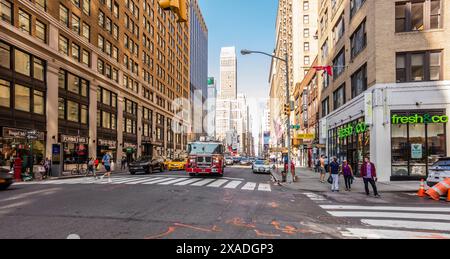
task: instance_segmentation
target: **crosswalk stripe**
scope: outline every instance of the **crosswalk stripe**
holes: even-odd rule
[[[403,211],[424,212],[450,212],[450,208],[448,207],[442,208],[444,207],[398,207],[376,206],[354,206],[332,205],[322,205],[320,207],[326,210],[355,210],[376,211]]]
[[[271,191],[271,187],[270,184],[261,184],[263,183],[259,184],[258,189],[260,191],[264,191],[269,192]]]
[[[413,229],[422,230],[441,231],[445,231],[450,232],[450,223],[430,222],[417,221],[387,220],[378,220],[364,219],[360,221],[367,225],[377,227],[396,228]]]
[[[202,180],[202,181],[191,184],[190,186],[203,186],[212,182],[213,181],[215,181],[215,179],[206,179]]]
[[[177,178],[179,179],[175,179],[173,180],[160,183],[157,184],[159,185],[169,185],[179,182],[187,180],[189,178]]]
[[[221,180],[218,180],[206,186],[209,187],[217,188],[221,186],[227,182],[229,181],[227,180],[219,179]]]
[[[203,179],[200,178],[191,178],[193,179],[184,180],[186,181],[179,182],[174,185],[178,186],[183,186],[199,181]]]
[[[168,181],[176,179],[177,178],[165,178],[163,179],[155,180],[148,182],[142,183],[145,185],[149,185],[156,184],[162,182]]]
[[[408,219],[422,219],[439,220],[443,220],[450,221],[450,215],[440,214],[430,214],[408,213],[403,213],[381,212],[376,212],[370,211],[372,212],[356,211],[326,211],[333,216],[338,217],[364,218],[385,218]]]
[[[138,182],[126,183],[129,184],[142,184],[147,182],[154,181],[160,179],[164,179],[160,177],[156,177],[158,178],[149,178],[137,181]]]
[[[247,183],[240,189],[245,190],[249,190],[253,191],[256,187],[256,183],[252,182],[249,182]]]
[[[227,184],[224,188],[229,189],[234,189],[242,183],[242,181],[231,181],[231,182]]]
[[[128,184],[132,182],[136,182],[141,180],[139,179],[131,179],[125,180],[115,181],[111,179],[112,182],[110,183],[115,184]],[[102,180],[108,182],[110,181],[106,178],[105,178]]]
[[[353,228],[349,228],[346,232],[343,232],[343,235],[347,237],[357,238],[380,239],[450,239],[450,234],[444,234],[421,232],[406,231],[396,230],[374,229]]]

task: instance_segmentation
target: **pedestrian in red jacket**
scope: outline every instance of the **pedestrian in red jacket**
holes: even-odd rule
[[[376,184],[377,180],[377,176],[376,169],[374,163],[371,162],[369,157],[366,157],[364,162],[362,166],[361,167],[361,175],[364,181],[366,193],[368,197],[370,195],[369,186],[369,182],[371,186],[372,186],[375,197],[380,198],[380,196],[378,192]]]

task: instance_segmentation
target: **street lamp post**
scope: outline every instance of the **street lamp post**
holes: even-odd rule
[[[285,58],[281,58],[272,54],[269,54],[264,52],[258,51],[253,51],[244,49],[240,51],[242,55],[259,54],[265,55],[271,57],[271,58],[279,60],[285,63],[286,67],[286,104],[289,105],[289,109],[291,109],[290,97],[289,76],[289,58],[288,53],[286,50]],[[291,166],[291,131],[290,114],[288,114],[288,117],[286,122],[287,140],[288,157],[287,170],[287,179],[288,183],[292,183],[294,179],[293,179],[292,175]]]

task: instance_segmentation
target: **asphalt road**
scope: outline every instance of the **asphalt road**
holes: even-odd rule
[[[384,194],[382,199],[368,198],[361,194],[302,193],[290,190],[272,183],[270,175],[253,175],[250,168],[240,168],[232,167],[227,169],[225,178],[213,178],[209,180],[205,178],[191,179],[183,172],[166,172],[162,174],[133,176],[126,174],[114,175],[112,183],[90,179],[61,180],[43,183],[19,184],[15,185],[8,191],[0,192],[0,238],[25,238],[30,239],[79,237],[83,239],[117,239],[121,238],[146,239],[194,239],[203,238],[226,239],[261,238],[266,239],[293,238],[297,239],[350,238],[389,238],[389,234],[407,238],[447,238],[450,231],[442,231],[450,226],[450,208],[445,202],[439,203],[419,199],[408,194],[400,193]],[[398,226],[405,222],[399,216],[415,220],[408,228]],[[433,219],[431,226],[425,227],[416,224]],[[373,211],[358,207],[335,207],[338,206],[372,206]],[[416,210],[431,207],[435,209],[432,215],[425,211]],[[382,213],[379,218],[374,218],[366,213]],[[400,214],[399,206],[410,208]],[[384,226],[390,222],[398,222],[395,226]],[[385,221],[396,217],[398,221]],[[415,226],[412,233],[411,226]]]

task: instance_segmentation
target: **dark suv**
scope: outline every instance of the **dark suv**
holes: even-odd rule
[[[160,158],[142,157],[141,158],[134,162],[130,163],[129,167],[130,175],[134,175],[141,172],[147,174],[151,174],[156,171],[163,172],[164,172],[164,159]]]

